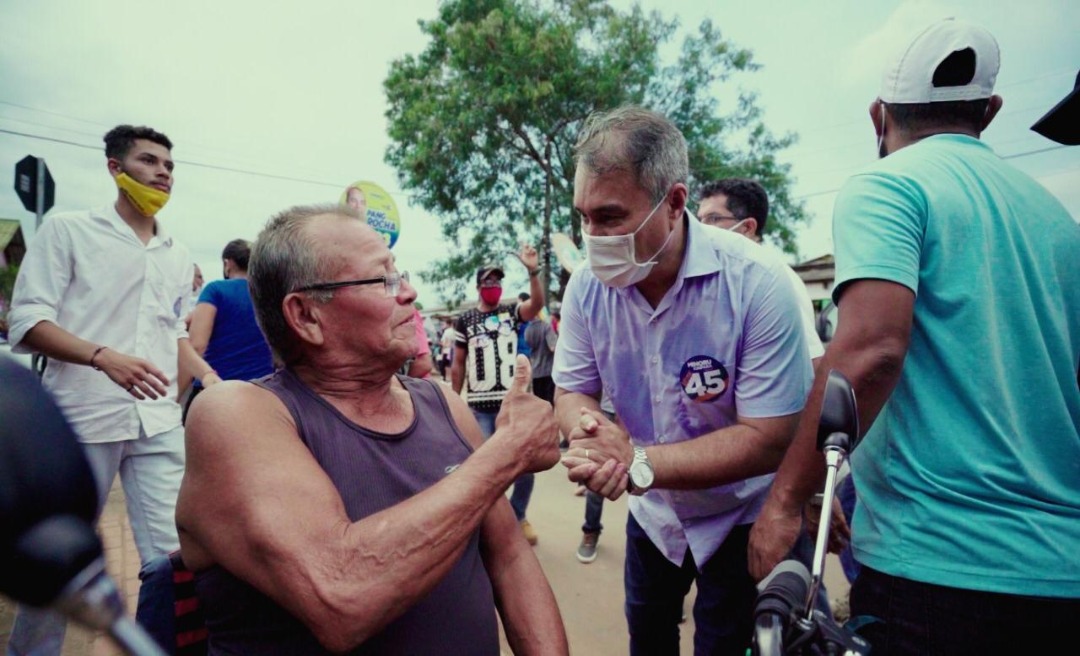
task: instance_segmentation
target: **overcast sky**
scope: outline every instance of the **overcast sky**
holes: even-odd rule
[[[345,185],[361,179],[374,181],[394,193],[404,224],[395,252],[402,268],[419,271],[443,252],[435,217],[412,205],[383,159],[387,144],[383,82],[391,61],[428,45],[416,21],[436,17],[436,0],[401,0],[392,3],[355,0],[130,2],[117,0],[0,0],[0,167],[9,182],[0,188],[0,217],[19,218],[30,235],[34,216],[23,209],[13,189],[14,163],[28,154],[44,157],[57,183],[55,212],[104,205],[115,200],[116,189],[105,168],[100,137],[116,123],[148,124],[170,136],[178,162],[172,200],[158,216],[191,250],[209,279],[220,278],[220,251],[231,238],[254,238],[270,215],[293,204],[336,201]],[[999,153],[1041,181],[1080,219],[1080,148],[1059,147],[1029,130],[1030,125],[1071,90],[1080,62],[1080,3],[1074,0],[978,1],[820,1],[646,0],[641,5],[679,19],[688,30],[708,16],[739,46],[750,48],[763,70],[737,78],[736,85],[758,92],[767,126],[776,133],[797,132],[801,141],[781,155],[793,168],[796,195],[804,198],[813,221],[799,234],[803,260],[831,252],[831,211],[835,191],[846,178],[875,158],[874,134],[865,109],[877,94],[883,55],[904,34],[948,14],[982,23],[996,35],[1003,54],[997,89],[1006,105],[983,138]],[[429,307],[440,304],[435,289],[420,284],[420,299]],[[511,292],[526,287],[523,273],[510,277]]]

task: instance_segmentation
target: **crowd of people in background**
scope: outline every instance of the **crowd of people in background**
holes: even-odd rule
[[[587,499],[577,561],[596,560],[604,501],[628,495],[623,588],[630,654],[678,654],[685,597],[694,585],[694,653],[743,655],[752,639],[756,584],[786,557],[810,561],[807,510],[824,483],[824,461],[815,446],[825,380],[836,369],[853,382],[864,439],[854,456],[834,543],[852,565],[851,613],[862,617],[875,654],[1050,653],[1066,639],[1080,609],[1080,231],[1057,199],[979,140],[1003,104],[993,90],[1001,58],[992,34],[952,18],[928,26],[890,64],[869,112],[881,159],[842,188],[833,215],[839,325],[827,349],[816,334],[813,307],[800,278],[775,252],[760,245],[768,225],[768,192],[759,181],[730,177],[691,188],[686,138],[667,116],[632,104],[589,115],[574,146],[574,210],[580,218],[586,263],[569,277],[559,304],[551,303],[539,251],[526,243],[516,255],[530,288],[506,301],[502,263],[485,263],[475,272],[475,306],[425,319],[383,236],[365,222],[364,200],[289,208],[272,217],[255,240],[234,239],[221,250],[222,279],[208,282],[157,214],[171,197],[174,164],[170,139],[149,127],[118,126],[105,136],[107,170],[117,186],[116,200],[103,208],[50,216],[32,242],[17,280],[9,319],[11,344],[49,357],[42,381],[78,435],[96,480],[100,508],[119,474],[143,571],[166,582],[145,586],[138,619],[168,643],[173,572],[192,571],[210,653],[499,653],[499,623],[515,654],[566,654],[570,648],[554,593],[532,548],[540,538],[527,513],[536,475],[560,463]],[[9,654],[60,654],[66,622],[54,611],[20,607],[9,643]],[[1075,122],[1041,124],[1052,136],[1077,127]]]

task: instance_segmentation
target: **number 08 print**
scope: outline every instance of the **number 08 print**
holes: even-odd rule
[[[469,392],[485,392],[497,389],[505,390],[510,388],[513,379],[517,340],[517,335],[513,331],[506,333],[499,332],[497,338],[493,339],[488,335],[480,335],[472,338],[468,352],[467,369],[470,377],[469,384]]]
[[[710,401],[722,395],[728,387],[728,373],[721,362],[709,356],[699,355],[691,357],[682,367],[680,373],[680,383],[684,391],[689,398],[698,403]]]

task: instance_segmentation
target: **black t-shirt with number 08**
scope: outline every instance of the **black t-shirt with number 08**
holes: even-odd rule
[[[501,305],[486,313],[475,308],[464,313],[455,322],[455,340],[458,348],[466,348],[465,381],[468,404],[475,410],[487,412],[497,412],[512,383],[517,352],[519,319],[517,304]]]

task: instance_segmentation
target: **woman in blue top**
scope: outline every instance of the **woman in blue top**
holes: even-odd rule
[[[251,244],[240,238],[228,243],[222,254],[224,280],[213,281],[203,288],[192,316],[189,332],[191,344],[223,380],[252,380],[273,372],[272,356],[264,337],[257,324],[247,285],[247,269]],[[192,400],[204,388],[195,380],[191,394],[184,408],[184,420]]]

